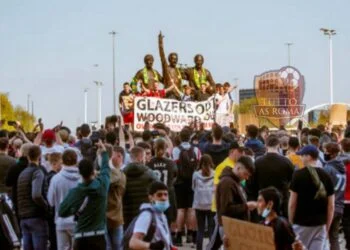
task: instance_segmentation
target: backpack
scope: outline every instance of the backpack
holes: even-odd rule
[[[211,207],[213,194],[214,181],[214,177],[211,177],[207,179],[197,178],[196,180],[196,184],[194,194],[194,200],[198,201],[197,202],[197,205],[200,206],[204,207],[205,206]]]
[[[182,146],[179,146],[180,152],[179,159],[177,164],[178,170],[178,179],[190,181],[192,181],[192,178],[193,174],[197,168],[198,163],[197,156],[194,150],[194,147],[191,146],[188,150],[183,148]]]
[[[1,249],[20,249],[20,231],[17,219],[14,212],[11,207],[8,203],[6,195],[1,194],[0,197],[0,241]]]
[[[156,229],[156,218],[155,213],[152,209],[148,208],[144,208],[146,209],[141,209],[140,213],[135,217],[129,225],[124,233],[123,239],[122,242],[122,249],[125,250],[130,250],[129,245],[130,240],[131,240],[136,222],[139,216],[145,211],[149,211],[151,214],[151,222],[149,227],[147,233],[144,238],[143,241],[147,242],[151,242],[154,236]]]

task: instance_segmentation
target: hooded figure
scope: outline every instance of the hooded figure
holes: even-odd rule
[[[59,217],[58,213],[58,209],[61,203],[70,190],[77,186],[80,180],[79,169],[74,166],[63,166],[60,172],[55,175],[51,180],[47,197],[50,205],[51,206],[56,208],[55,213],[55,222],[57,230],[61,230],[74,229],[75,224],[73,216],[65,218]]]
[[[330,176],[334,185],[335,193],[335,212],[341,214],[343,213],[344,206],[344,202],[345,188],[346,182],[345,167],[343,161],[337,157],[338,158],[326,162],[324,169]]]

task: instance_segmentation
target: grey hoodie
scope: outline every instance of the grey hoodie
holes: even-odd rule
[[[194,192],[193,208],[195,209],[202,210],[211,210],[213,193],[214,191],[214,172],[212,169],[209,176],[203,176],[201,170],[198,171],[194,172],[192,180],[192,188]]]
[[[343,161],[342,161],[338,158],[333,160],[326,162],[324,169],[330,176],[334,185],[335,195],[335,212],[343,215],[344,203],[345,188],[346,182],[345,167]]]
[[[73,230],[75,225],[74,218],[73,216],[64,218],[58,216],[58,209],[61,203],[65,197],[72,188],[76,187],[80,180],[79,171],[77,167],[71,167],[63,166],[60,172],[53,177],[50,183],[48,194],[47,196],[50,206],[55,207],[55,222],[57,230]]]

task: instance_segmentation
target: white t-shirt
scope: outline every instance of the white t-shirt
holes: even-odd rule
[[[159,213],[155,212],[156,222],[156,228],[154,236],[151,242],[163,241],[165,243],[165,247],[164,250],[170,250],[171,248],[171,236],[166,217],[163,213]],[[137,220],[136,221],[133,233],[142,233],[146,235],[151,224],[152,218],[152,214],[148,211],[144,211],[139,215]],[[142,204],[140,209],[151,208],[151,204]]]
[[[223,96],[216,94],[215,99],[219,102],[220,102],[216,111],[218,113],[227,114],[229,112],[230,106],[230,99],[227,93]]]
[[[49,172],[51,171],[51,167],[48,161],[48,155],[52,153],[61,153],[61,155],[64,151],[64,147],[56,144],[52,146],[54,147],[48,148],[45,146],[40,146],[41,150],[41,155],[42,153],[41,160],[41,165],[45,167],[45,169]]]

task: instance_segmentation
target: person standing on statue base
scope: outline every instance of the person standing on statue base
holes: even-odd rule
[[[125,124],[133,123],[133,107],[134,95],[132,92],[132,90],[129,83],[127,82],[126,81],[123,85],[123,91],[120,92],[119,97],[119,103],[120,113],[122,114],[124,121]]]

